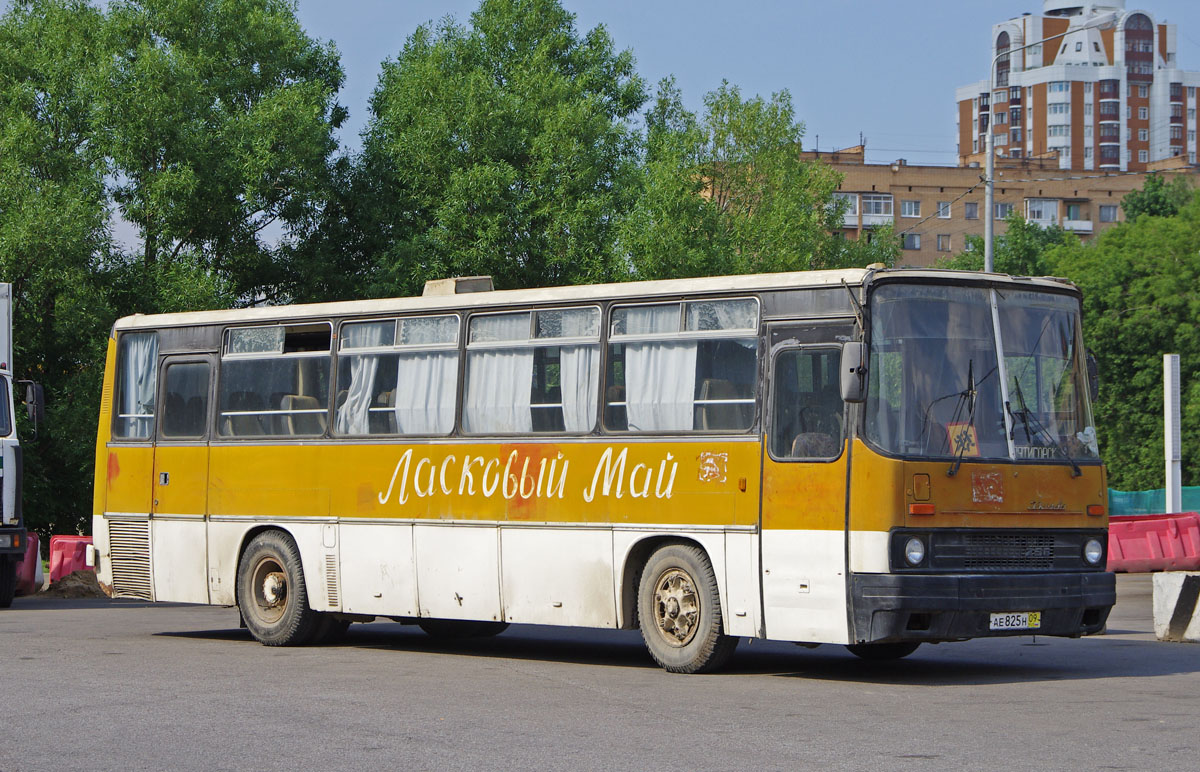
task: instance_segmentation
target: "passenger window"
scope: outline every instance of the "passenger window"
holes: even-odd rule
[[[471,320],[468,342],[467,379],[464,395],[463,428],[469,433],[588,432],[594,428],[599,405],[600,335],[600,310],[596,306],[474,316]]]
[[[758,302],[754,299],[734,299],[622,307],[612,310],[605,394],[605,422],[608,429],[647,432],[674,431],[748,431],[754,422],[758,340]]]
[[[780,459],[827,459],[839,457],[842,453],[844,404],[841,398],[839,378],[840,350],[835,348],[789,350],[780,353],[775,360],[772,406],[773,420],[771,446],[773,456]]]
[[[218,427],[221,437],[277,436],[319,436],[325,433],[328,413],[331,327],[326,323],[307,325],[231,329],[227,331],[219,379]]]
[[[128,333],[121,334],[118,342],[116,383],[115,387],[113,433],[114,438],[147,440],[152,436],[155,408],[154,403],[157,369],[158,345],[156,333]]]
[[[455,410],[459,355],[458,348],[459,317],[453,315],[348,323],[341,327],[335,422],[336,433],[344,435],[401,434],[406,435],[447,435],[453,430]]]
[[[207,404],[209,381],[209,365],[201,362],[171,364],[165,369],[162,414],[162,437],[167,438],[199,438],[205,435],[208,411]]]

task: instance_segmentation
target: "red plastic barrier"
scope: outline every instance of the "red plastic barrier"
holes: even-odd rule
[[[36,533],[27,532],[26,539],[26,549],[23,559],[17,565],[17,580],[16,595],[27,595],[32,594],[40,590],[40,584],[36,578],[37,570],[40,565],[39,538]]]
[[[63,577],[78,570],[95,570],[86,565],[86,550],[88,545],[92,544],[92,536],[58,535],[52,535],[50,542],[50,580],[52,584]]]
[[[1108,570],[1119,572],[1142,572],[1192,570],[1200,570],[1200,516],[1195,511],[1186,513],[1142,516],[1115,516],[1110,518],[1109,537]]]

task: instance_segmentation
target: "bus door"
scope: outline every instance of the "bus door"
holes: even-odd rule
[[[767,411],[764,448],[761,523],[763,616],[766,636],[773,639],[838,643],[847,641],[846,584],[846,516],[848,450],[845,407],[839,390],[840,342],[848,337],[851,327],[827,324],[799,325],[794,323],[770,326],[771,351],[768,368]]]
[[[156,600],[201,603],[209,603],[206,524],[209,471],[210,406],[213,398],[213,357],[193,356],[166,356],[160,369],[158,430],[156,434],[152,488],[153,568],[156,588],[169,588],[170,598],[156,592]]]

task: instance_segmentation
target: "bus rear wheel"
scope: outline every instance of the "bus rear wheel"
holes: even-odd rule
[[[266,531],[255,537],[245,551],[240,561],[237,579],[237,594],[238,604],[247,628],[255,639],[268,646],[294,646],[309,642],[318,629],[320,619],[315,611],[309,608],[299,551],[291,537],[281,531]]]
[[[901,659],[916,651],[921,642],[893,642],[891,643],[873,643],[851,644],[846,647],[851,653],[865,660],[874,661],[885,661]]]
[[[434,638],[446,640],[491,637],[503,632],[509,627],[507,622],[421,618],[417,624],[426,634]]]
[[[703,550],[691,545],[671,544],[654,552],[643,569],[638,592],[638,619],[644,641],[653,659],[668,672],[689,673],[712,672],[727,664],[739,639],[723,634],[723,617],[713,569]]]

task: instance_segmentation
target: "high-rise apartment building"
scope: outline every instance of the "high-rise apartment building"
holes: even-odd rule
[[[982,163],[987,131],[992,131],[998,158],[1056,158],[1060,169],[1110,171],[1145,171],[1153,162],[1184,156],[1189,164],[1197,164],[1199,72],[1182,70],[1177,60],[1176,25],[1158,22],[1148,10],[1126,10],[1124,0],[1044,0],[1042,16],[1024,15],[992,26],[989,49],[995,58],[991,78],[957,89],[960,164]]]

